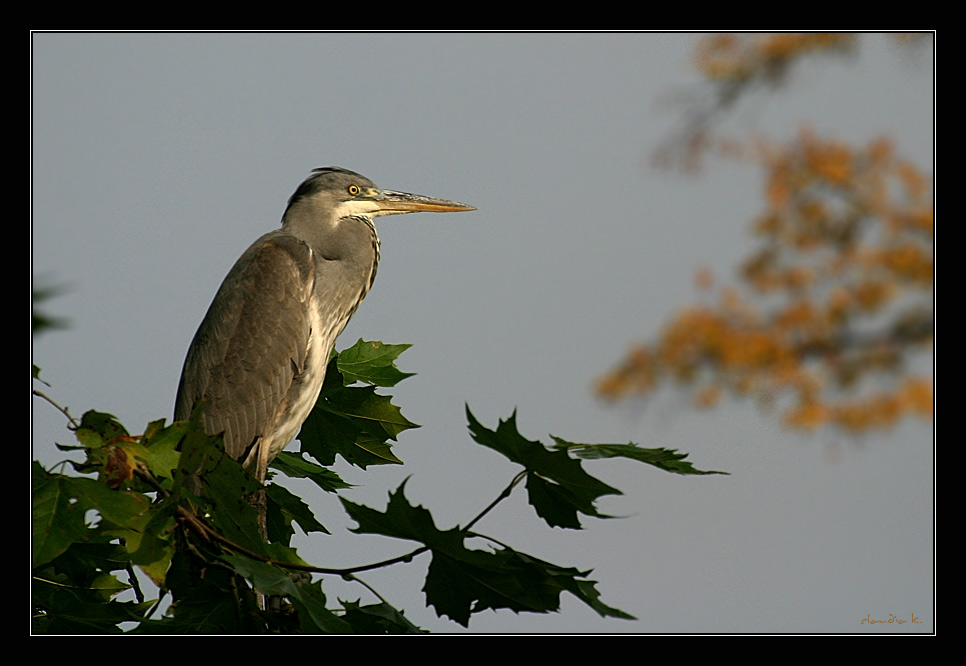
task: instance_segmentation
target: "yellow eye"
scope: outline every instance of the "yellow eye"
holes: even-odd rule
[[[358,185],[352,184],[354,185],[349,185],[347,189],[349,194],[353,196],[355,196],[359,194],[361,190],[360,189]]]

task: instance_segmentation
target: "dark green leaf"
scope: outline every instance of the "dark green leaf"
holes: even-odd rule
[[[32,364],[32,378],[40,382],[49,387],[51,385],[40,377],[41,368],[35,364]]]
[[[33,464],[32,528],[32,557],[34,566],[39,566],[52,560],[64,552],[73,542],[85,539],[87,531],[85,516],[86,508],[82,505],[78,505],[73,497],[71,479],[57,475],[49,475],[36,460]]]
[[[593,505],[593,500],[587,496],[572,492],[567,486],[561,485],[548,480],[534,473],[528,473],[526,479],[526,488],[528,492],[528,500],[539,516],[545,520],[550,526],[574,529],[582,529],[577,512],[600,518],[610,518],[611,516],[600,514]]]
[[[101,590],[81,588],[75,585],[65,584],[57,580],[35,577],[33,585],[34,614],[32,624],[32,631],[37,634],[108,634],[121,633],[120,623],[140,621],[152,604],[148,603],[124,602],[104,598]]]
[[[204,487],[203,497],[209,503],[205,508],[208,522],[230,541],[259,554],[265,554],[265,547],[258,522],[258,513],[251,503],[252,496],[261,486],[239,463],[225,455],[222,438],[207,436],[198,418],[200,414],[197,409],[186,426],[186,431],[181,443],[181,455],[177,480],[180,485],[196,475]]]
[[[394,440],[403,431],[418,426],[404,417],[388,396],[377,395],[373,386],[359,387],[332,386],[327,382],[315,407],[303,425],[298,437],[303,451],[308,453],[325,466],[333,464],[337,454],[353,464],[363,468],[376,464],[402,464],[392,451],[390,440]]]
[[[54,329],[63,329],[68,327],[68,320],[61,317],[48,314],[40,309],[41,304],[67,291],[67,286],[49,283],[50,277],[40,277],[41,283],[33,283],[32,288],[32,335],[36,336]]]
[[[406,419],[391,401],[391,397],[376,394],[376,385],[388,386],[407,376],[394,368],[393,361],[408,345],[389,345],[361,340],[351,348],[333,356],[329,363],[319,400],[303,426],[298,436],[302,449],[324,465],[332,465],[338,454],[352,464],[365,468],[377,464],[402,464],[393,452],[390,440],[396,440],[399,434],[418,425]],[[370,384],[366,386],[349,386],[359,381]]]
[[[165,618],[159,621],[149,620],[142,623],[134,633],[159,634],[251,634],[266,633],[265,623],[257,604],[256,595],[229,565],[215,561],[205,568],[203,578],[192,573],[185,552],[180,552],[174,562],[166,581],[168,589],[172,591],[175,601]]]
[[[80,427],[78,431],[78,439],[81,439],[81,433],[84,431],[90,431],[99,435],[106,443],[116,438],[129,435],[127,431],[117,420],[113,415],[105,413],[97,412],[92,410],[85,413],[82,417]]]
[[[438,614],[445,615],[466,626],[471,614],[490,608],[494,609],[507,608],[515,611],[546,612],[559,610],[559,592],[568,590],[600,613],[616,617],[630,617],[600,603],[593,592],[593,582],[577,580],[586,578],[586,573],[553,565],[508,549],[499,549],[493,552],[466,548],[465,540],[469,535],[461,529],[438,530],[429,511],[421,507],[412,506],[404,496],[404,483],[395,493],[391,493],[386,511],[382,512],[341,499],[347,512],[360,525],[352,531],[383,535],[420,542],[432,551],[432,558],[424,587],[427,603],[435,608]]]
[[[131,524],[146,517],[150,506],[149,499],[138,493],[111,489],[95,479],[52,475],[34,486],[33,499],[33,547],[34,565],[37,566],[52,559],[64,551],[72,543],[90,538],[85,516],[89,510],[96,510],[104,520],[106,525]]]
[[[652,449],[640,447],[634,443],[624,444],[579,444],[570,442],[557,437],[552,437],[556,443],[554,448],[568,451],[581,458],[588,460],[621,457],[630,459],[649,464],[669,472],[686,475],[729,474],[725,472],[696,470],[691,463],[684,460],[688,455],[674,450],[661,448]]]
[[[301,631],[305,633],[352,633],[352,626],[325,608],[325,599],[319,583],[303,585],[296,584],[285,569],[254,560],[241,555],[231,555],[224,558],[232,564],[237,572],[251,581],[255,588],[265,595],[286,597],[298,611]]]
[[[360,525],[351,531],[359,533],[381,534],[385,536],[416,541],[434,547],[444,548],[451,547],[458,548],[464,537],[463,533],[455,529],[444,533],[438,530],[429,511],[420,506],[412,506],[404,496],[405,480],[395,493],[390,492],[387,509],[384,513],[339,497],[348,514]]]
[[[342,601],[344,612],[341,618],[351,625],[356,633],[373,634],[417,634],[426,633],[407,619],[402,612],[385,603],[362,606],[357,602]]]
[[[577,513],[598,517],[606,517],[596,511],[593,503],[602,496],[621,492],[588,474],[579,461],[571,458],[565,450],[549,450],[540,442],[528,440],[519,433],[516,425],[515,414],[505,421],[501,420],[495,431],[487,429],[478,422],[467,406],[466,411],[471,434],[477,442],[499,452],[526,469],[529,500],[540,516],[552,526],[571,528],[580,528]]]
[[[328,492],[334,492],[338,490],[352,487],[352,485],[342,480],[340,476],[332,470],[306,459],[300,454],[292,452],[281,451],[271,464],[270,467],[279,471],[292,478],[307,478],[313,482],[322,489]]]
[[[317,532],[330,533],[327,529],[318,521],[307,504],[301,499],[280,485],[273,483],[266,488],[268,499],[267,517],[269,538],[274,542],[288,544],[290,537],[294,532],[291,526],[293,522],[298,524],[304,533]]]
[[[300,632],[304,634],[316,634],[320,633],[331,634],[335,633],[342,634],[356,632],[352,624],[327,609],[325,605],[325,597],[322,592],[321,581],[316,581],[310,584],[299,586],[296,593],[289,596],[289,600],[298,612]]]
[[[515,554],[525,563],[540,567],[549,580],[571,593],[589,606],[602,617],[613,617],[621,619],[634,620],[635,617],[620,610],[603,604],[599,599],[600,594],[595,588],[596,582],[585,578],[591,571],[579,572],[571,568],[563,568],[519,552]]]

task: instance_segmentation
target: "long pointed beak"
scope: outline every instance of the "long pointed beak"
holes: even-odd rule
[[[372,199],[377,206],[378,214],[386,215],[416,212],[456,212],[477,210],[476,208],[463,203],[408,193],[385,190],[380,190],[378,194]]]

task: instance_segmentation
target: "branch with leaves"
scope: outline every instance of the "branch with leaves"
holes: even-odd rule
[[[268,541],[262,539],[257,513],[248,499],[260,488],[250,475],[224,454],[222,440],[204,433],[198,412],[187,422],[149,424],[141,436],[132,436],[109,414],[86,412],[74,431],[79,445],[63,448],[84,453],[84,463],[70,463],[75,473],[54,472],[34,463],[33,496],[34,631],[40,633],[414,633],[422,631],[358,575],[368,570],[405,564],[425,554],[431,558],[423,587],[428,607],[466,627],[474,614],[490,608],[542,613],[559,610],[561,593],[570,593],[604,617],[631,619],[630,614],[603,603],[587,571],[551,563],[515,549],[480,531],[486,516],[522,484],[536,513],[550,527],[582,529],[580,516],[606,518],[595,509],[597,498],[621,492],[587,473],[583,461],[616,457],[641,462],[679,474],[715,474],[694,469],[681,453],[626,444],[577,444],[555,437],[551,446],[522,437],[513,416],[488,430],[466,409],[471,438],[521,467],[504,490],[464,525],[440,529],[428,509],[408,502],[404,484],[391,493],[382,511],[340,498],[338,503],[357,525],[352,531],[412,542],[415,547],[394,558],[342,567],[306,562],[290,544],[296,526],[307,534],[328,532],[309,507],[279,482],[279,476],[308,479],[330,494],[349,487],[331,467],[338,456],[363,469],[370,465],[402,464],[393,447],[398,434],[417,427],[379,389],[391,387],[409,375],[396,369],[395,360],[409,346],[360,341],[332,358],[320,400],[299,435],[300,452],[283,452],[273,463],[274,476],[266,488]],[[330,602],[322,589],[326,575],[357,582],[376,600]],[[145,575],[157,588],[159,598],[148,600],[134,571]],[[260,593],[276,601],[263,610],[255,600]],[[172,602],[158,618],[161,600],[167,596]],[[200,492],[189,480],[197,476],[202,480]],[[480,541],[488,545],[483,550],[470,545]]]

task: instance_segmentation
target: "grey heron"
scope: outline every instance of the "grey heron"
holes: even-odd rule
[[[279,228],[260,237],[240,256],[219,289],[188,349],[176,398],[175,420],[185,420],[203,399],[203,422],[208,435],[223,434],[227,454],[240,462],[262,483],[270,462],[294,438],[317,401],[335,341],[372,287],[380,256],[380,242],[373,221],[374,217],[415,212],[456,212],[476,209],[458,202],[381,189],[364,176],[342,168],[330,167],[316,169],[290,197]]]

